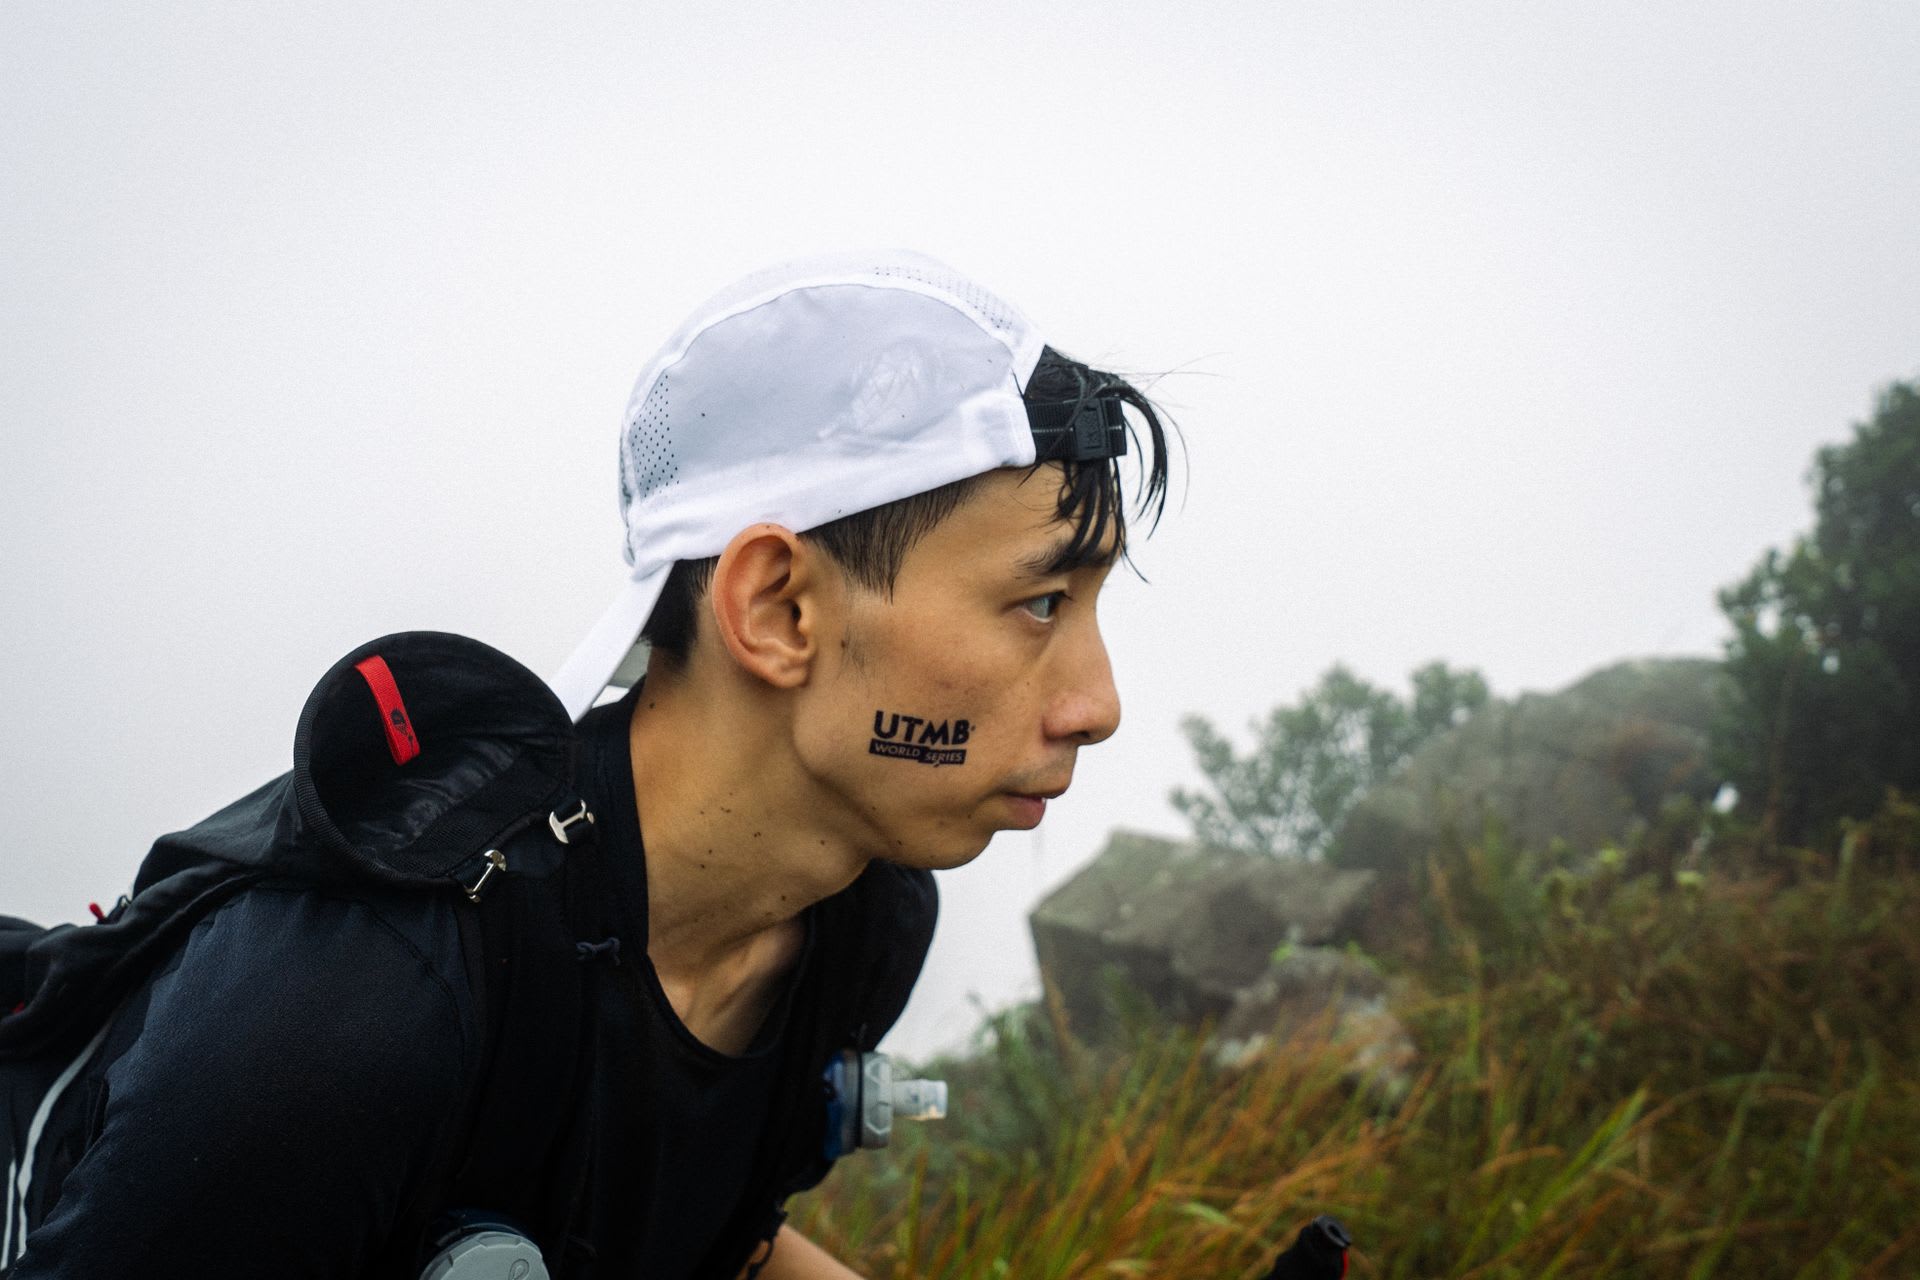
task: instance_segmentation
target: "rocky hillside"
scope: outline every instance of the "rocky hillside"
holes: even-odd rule
[[[1448,830],[1476,839],[1490,819],[1500,823],[1509,839],[1522,847],[1543,849],[1556,839],[1588,851],[1625,838],[1638,826],[1651,823],[1674,795],[1706,802],[1719,787],[1708,766],[1708,735],[1724,679],[1719,664],[1708,659],[1631,660],[1600,669],[1558,693],[1528,695],[1495,704],[1421,748],[1394,778],[1376,787],[1358,802],[1335,837],[1328,859],[1343,868],[1404,868],[1421,864]]]
[[[1349,1041],[1356,1069],[1397,1088],[1409,1055],[1401,1027],[1384,1013],[1386,984],[1365,953],[1389,950],[1412,916],[1413,872],[1425,867],[1449,832],[1472,841],[1494,821],[1514,846],[1542,850],[1557,841],[1584,851],[1631,839],[1676,795],[1705,801],[1718,786],[1707,764],[1707,738],[1721,679],[1717,665],[1705,660],[1663,659],[1617,663],[1559,691],[1495,704],[1420,749],[1396,777],[1365,796],[1347,818],[1328,861],[1316,863],[1213,848],[1130,832],[1115,832],[1099,856],[1039,904],[1029,917],[1044,985],[1075,1035],[1094,1043],[1113,1037],[1130,1000],[1177,1024],[1216,1026],[1216,1052],[1226,1062],[1242,1058],[1331,1010],[1338,1039]]]

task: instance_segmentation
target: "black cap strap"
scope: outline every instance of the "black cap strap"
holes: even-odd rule
[[[1127,438],[1121,401],[1110,396],[1082,401],[1076,406],[1070,403],[1028,404],[1030,427],[1036,443],[1036,462],[1055,461],[1086,461],[1124,456],[1127,451]]]

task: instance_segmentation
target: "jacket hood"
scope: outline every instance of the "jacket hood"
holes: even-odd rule
[[[416,884],[444,879],[518,818],[561,797],[570,778],[575,739],[572,723],[548,686],[520,663],[479,641],[441,632],[408,632],[381,637],[346,654],[326,672],[307,699],[295,728],[292,769],[185,831],[161,837],[142,866],[135,891],[208,860],[316,880]]]
[[[43,1052],[90,1033],[104,1011],[210,909],[253,881],[282,876],[314,884],[371,882],[448,889],[455,871],[509,832],[570,800],[574,728],[554,694],[526,668],[484,644],[451,634],[416,632],[387,636],[350,652],[326,673],[308,699],[297,724],[292,769],[187,830],[159,838],[140,867],[133,896],[97,925],[40,928],[0,916],[0,994],[25,1006],[0,1019],[0,1059]]]

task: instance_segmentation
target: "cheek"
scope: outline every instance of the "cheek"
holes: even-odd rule
[[[1009,717],[1004,709],[1004,688],[944,665],[925,668],[912,678],[868,682],[836,709],[837,754],[843,767],[855,771],[872,804],[883,809],[940,794],[956,795],[976,790],[982,781],[1001,774],[1015,753]]]
[[[994,707],[966,688],[930,682],[890,694],[877,692],[859,707],[858,738],[873,764],[896,775],[892,780],[920,787],[960,782],[960,775],[975,772],[985,756],[992,756]]]
[[[1017,654],[1006,653],[1010,640],[987,620],[964,625],[952,617],[933,617],[924,612],[916,616],[897,615],[857,627],[821,691],[823,714],[814,720],[822,728],[807,745],[816,759],[834,758],[836,770],[855,770],[868,804],[885,807],[898,789],[902,800],[936,791],[965,791],[986,775],[1000,773],[1020,756],[1027,738],[1015,710],[1022,702],[1023,673]]]

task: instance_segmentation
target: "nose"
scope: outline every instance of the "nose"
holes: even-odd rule
[[[1066,740],[1079,747],[1104,741],[1117,730],[1122,712],[1107,650],[1096,626],[1086,628],[1083,643],[1071,646],[1061,655],[1064,665],[1062,685],[1049,707],[1044,726],[1049,740]]]

